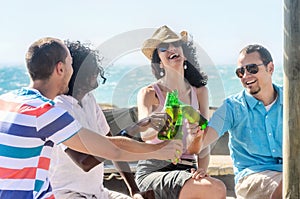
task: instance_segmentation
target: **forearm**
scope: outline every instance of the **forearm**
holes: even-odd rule
[[[138,121],[137,123],[130,126],[120,132],[120,135],[126,136],[132,138],[138,133],[141,132],[141,137],[145,142],[145,140],[154,139],[158,132],[162,130],[163,129],[167,129],[167,128],[170,123],[170,116],[165,113],[156,112]]]
[[[152,140],[156,138],[157,136],[157,131],[153,130],[155,129],[150,128],[142,132],[141,133],[141,138],[143,141]]]
[[[65,151],[73,161],[74,163],[80,167],[80,168],[86,172],[90,171],[93,168],[104,161],[105,159],[99,157],[95,157],[91,155],[87,154],[72,150],[73,149],[67,148]]]
[[[109,140],[113,138],[98,135],[100,134],[95,133],[83,128],[79,132],[69,139],[64,142],[65,145],[73,150],[99,157],[104,157],[102,158],[109,159],[119,161],[133,161],[141,159],[145,159],[145,154],[141,153],[133,153],[126,150],[124,150],[119,147],[118,147]],[[124,142],[128,143],[129,138],[119,137],[118,138],[120,143]],[[149,154],[150,157],[154,158],[155,157],[150,156],[154,154]]]
[[[150,118],[148,117],[145,118],[140,120],[136,123],[129,126],[124,129],[129,136],[133,137],[137,134],[141,132],[146,130],[147,129],[150,122]]]
[[[200,114],[201,113],[197,113],[199,117],[192,123],[187,122],[187,126],[188,132],[187,140],[188,152],[192,154],[194,153],[197,154],[201,151],[201,149],[206,147],[218,139],[218,133],[211,127],[207,126],[204,130],[200,130],[200,126],[198,125],[201,117]],[[188,111],[194,114],[195,112],[194,110],[188,107],[187,111]],[[195,118],[197,117],[192,117]]]
[[[202,148],[204,148],[211,144],[215,142],[219,137],[218,133],[211,127],[208,126],[205,130],[202,146]]]
[[[198,168],[204,168],[202,169],[207,170],[209,163],[210,158],[210,154],[208,153],[207,155],[201,158],[200,156],[199,158],[199,154],[197,157],[198,159],[197,163],[198,161]]]
[[[126,138],[122,139],[118,139],[121,137],[113,137],[109,140],[119,148],[123,150],[125,150],[132,153],[151,153],[160,149],[165,145],[163,143],[159,144],[147,144],[142,142],[138,142],[134,140]]]
[[[188,133],[187,140],[187,152],[190,154],[196,154],[200,153],[201,150],[203,146],[203,138],[204,136],[200,130],[199,133],[198,131],[195,135],[189,134]]]
[[[132,196],[136,193],[140,192],[140,191],[135,181],[134,176],[132,172],[128,163],[126,162],[113,162],[115,166],[118,170],[120,174],[123,178],[126,184],[131,196]]]
[[[161,143],[152,145],[143,143],[123,137],[108,137],[102,136],[87,129],[82,128],[79,132],[64,142],[63,143],[68,147],[74,150],[84,153],[90,154],[94,156],[104,157],[102,158],[109,159],[119,161],[131,161],[149,159],[156,159],[163,160],[176,158],[182,151],[182,143],[178,141],[165,141]],[[117,145],[119,144],[122,148]],[[114,144],[114,142],[118,144]],[[177,153],[174,152],[177,151]]]
[[[175,151],[177,151],[176,156],[179,157],[181,153],[182,149],[182,145],[178,142],[177,143],[175,142],[165,141],[158,144],[148,144],[129,139],[125,139],[124,141],[116,140],[120,145],[121,153],[122,157],[131,156],[128,161],[138,160],[153,159],[161,159],[159,160],[173,159],[175,154]],[[127,143],[129,144],[124,144]]]

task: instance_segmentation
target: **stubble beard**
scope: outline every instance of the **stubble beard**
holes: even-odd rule
[[[248,89],[250,94],[253,95],[259,94],[258,93],[262,90],[260,89],[262,88],[258,87],[254,89]]]

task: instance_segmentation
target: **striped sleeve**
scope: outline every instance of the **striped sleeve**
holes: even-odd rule
[[[68,139],[78,132],[81,128],[81,126],[78,121],[73,118],[68,112],[58,107],[52,106],[51,105],[51,109],[37,117],[37,132],[41,138],[46,139],[48,139],[52,141],[56,144],[58,144]]]

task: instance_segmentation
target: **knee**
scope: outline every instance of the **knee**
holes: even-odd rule
[[[192,198],[202,199],[208,199],[206,198],[213,199],[226,199],[226,187],[224,183],[220,180],[215,178],[207,177],[199,180],[195,180],[191,179],[190,180],[186,182],[181,191],[179,197],[179,199],[184,198],[184,199],[189,198],[191,198],[187,196],[192,196]]]
[[[282,199],[282,181],[281,181],[278,186],[274,191],[271,196],[270,199]]]
[[[225,199],[226,197],[226,187],[224,183],[220,180],[219,180],[215,179],[217,180],[213,183],[213,185],[215,188],[216,192],[216,196],[213,198],[220,199]]]
[[[226,197],[226,187],[224,183],[220,180],[219,179],[211,178],[210,181],[209,191],[210,195],[210,199],[225,199]]]
[[[207,196],[203,198],[207,198],[208,195],[210,199],[226,199],[226,188],[225,184],[221,180],[214,178],[209,177],[208,180],[209,181],[208,186],[203,187],[206,189],[205,194]]]

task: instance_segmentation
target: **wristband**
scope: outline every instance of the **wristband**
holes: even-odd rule
[[[129,135],[128,132],[124,129],[120,131],[117,135],[118,136],[124,136],[129,138],[133,138],[133,136]]]

